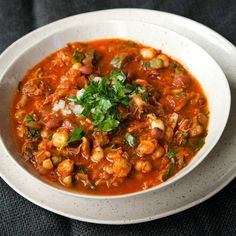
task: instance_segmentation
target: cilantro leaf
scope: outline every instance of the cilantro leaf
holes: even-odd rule
[[[187,143],[188,146],[195,152],[196,152],[205,144],[205,140],[204,138],[200,138],[198,139],[189,139]]]
[[[28,114],[24,119],[24,121],[28,123],[29,122],[34,121],[34,119],[32,115],[30,114]]]
[[[106,131],[110,131],[118,127],[120,122],[119,121],[114,119],[109,118],[105,120],[97,126],[98,130]]]
[[[125,143],[127,143],[129,146],[134,147],[137,145],[137,140],[134,136],[129,133],[126,133],[124,137]]]
[[[67,143],[70,143],[76,141],[80,141],[82,138],[82,133],[84,128],[83,126],[79,126],[75,128],[70,135],[68,139]]]
[[[163,60],[158,58],[154,58],[154,59],[147,61],[141,61],[141,66],[146,70],[151,68],[154,69],[159,69],[163,67]]]
[[[116,70],[111,72],[108,76],[103,77],[100,81],[96,81],[92,80],[86,86],[83,93],[80,98],[71,97],[67,98],[67,100],[79,103],[84,108],[81,114],[92,119],[97,130],[105,131],[109,131],[113,130],[118,127],[122,119],[119,113],[117,108],[119,104],[122,104],[128,108],[130,105],[130,100],[131,96],[135,93],[143,93],[147,91],[138,85],[134,85],[127,83],[126,76],[124,72],[120,70]]]
[[[141,65],[145,70],[151,67],[150,62],[151,61],[141,61]]]
[[[176,156],[176,154],[174,150],[172,149],[170,149],[167,154],[167,155],[170,159],[174,159]]]
[[[82,61],[85,57],[85,55],[81,52],[77,50],[74,52],[74,54],[72,58],[72,64],[79,63],[83,62]]]
[[[173,63],[172,66],[175,73],[182,73],[183,72],[183,68],[178,64],[177,63]]]
[[[78,102],[78,98],[76,96],[72,96],[70,97],[66,97],[67,100],[73,102]]]
[[[162,179],[165,181],[166,180],[171,176],[175,169],[175,165],[176,167],[175,163],[172,163],[164,174],[163,173]]]
[[[40,136],[40,131],[36,129],[28,128],[27,129],[27,135],[26,133],[27,138],[39,138]]]
[[[112,66],[113,64],[113,67],[120,69],[122,68],[125,63],[129,61],[130,57],[131,56],[127,53],[120,53],[120,54],[114,57],[110,63]]]

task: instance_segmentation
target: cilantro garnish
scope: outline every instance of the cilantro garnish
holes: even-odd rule
[[[83,126],[79,126],[75,128],[70,135],[68,140],[67,143],[75,142],[76,141],[80,141],[82,138],[82,133],[84,128]]]
[[[129,146],[134,147],[137,145],[137,140],[134,136],[129,133],[126,133],[124,137],[125,144],[126,142]]]
[[[31,138],[29,139],[34,138],[39,138],[40,136],[40,131],[36,129],[28,128],[27,129],[27,135],[26,133],[27,138]]]
[[[176,155],[176,154],[173,148],[170,148],[170,149],[167,153],[168,158],[172,161],[171,162],[168,168],[164,174],[163,173],[162,179],[165,180],[166,180],[171,176],[175,169],[176,163],[176,159],[175,161]]]
[[[174,159],[175,159],[176,155],[175,151],[172,149],[170,149],[167,154],[167,155],[171,160]]]
[[[190,139],[189,139],[187,143],[188,146],[195,152],[196,152],[205,144],[205,140],[204,138],[196,139],[192,139],[194,138]]]
[[[32,121],[34,121],[34,119],[32,115],[30,114],[29,114],[25,117],[24,121],[28,123]]]
[[[83,62],[82,61],[85,57],[84,53],[80,52],[81,51],[76,50],[74,53],[72,60],[72,64],[79,63]]]
[[[175,169],[175,165],[177,164],[173,163],[168,167],[167,171],[163,174],[162,178],[164,181],[168,179],[174,171]]]
[[[172,66],[175,73],[181,72],[182,73],[183,72],[183,68],[178,64],[177,63],[173,63]]]
[[[77,102],[84,108],[81,115],[88,117],[92,119],[97,130],[106,131],[110,131],[118,127],[121,121],[121,117],[117,109],[118,104],[122,104],[128,108],[130,104],[130,98],[133,94],[138,93],[143,94],[146,90],[138,85],[132,85],[126,81],[126,75],[121,71],[119,70],[111,72],[109,76],[103,77],[101,81],[92,81],[84,88],[84,92],[80,98],[73,97],[67,98],[71,101]]]
[[[120,54],[114,57],[110,63],[112,66],[113,64],[113,67],[120,69],[122,68],[125,63],[129,61],[130,57],[130,55],[126,53],[120,53]]]

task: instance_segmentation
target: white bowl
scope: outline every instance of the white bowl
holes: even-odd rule
[[[113,196],[100,196],[76,193],[64,190],[60,188],[54,187],[53,188],[79,197],[104,199],[119,198],[141,194],[152,191],[155,191],[176,181],[186,175],[198,165],[207,155],[215,145],[219,139],[226,125],[230,109],[230,89],[226,78],[222,70],[212,58],[200,47],[188,39],[174,32],[158,26],[151,24],[132,21],[111,21],[97,22],[91,18],[91,22],[84,24],[77,23],[72,26],[63,24],[61,30],[38,41],[35,39],[36,43],[31,47],[23,50],[19,57],[12,61],[5,70],[0,79],[0,133],[1,141],[9,155],[22,167],[22,171],[26,170],[30,175],[35,177],[35,185],[40,180],[19,154],[12,136],[10,121],[9,117],[13,94],[16,89],[18,83],[27,71],[30,68],[49,54],[63,47],[68,42],[93,40],[104,38],[121,38],[134,40],[161,50],[168,55],[182,63],[198,80],[207,96],[209,104],[210,114],[210,120],[205,144],[202,148],[187,166],[165,182],[152,188],[142,191],[128,194]],[[49,183],[43,182],[51,187]]]

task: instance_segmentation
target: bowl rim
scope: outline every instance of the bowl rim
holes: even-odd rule
[[[24,168],[10,153],[7,148],[2,137],[2,135],[0,132],[0,141],[3,147],[11,159],[23,170],[28,173],[30,177],[35,179],[37,182],[45,185],[56,191],[76,197],[88,199],[105,199],[107,200],[124,198],[135,197],[142,194],[146,194],[166,187],[169,185],[173,184],[180,179],[187,175],[194,169],[203,161],[218,142],[226,126],[229,117],[231,104],[231,94],[229,84],[227,79],[223,71],[216,61],[201,47],[197,44],[186,37],[174,31],[158,25],[152,23],[142,22],[142,24],[152,25],[152,26],[168,32],[182,39],[189,44],[191,44],[196,47],[204,53],[208,58],[210,60],[218,67],[218,71],[221,75],[222,81],[224,81],[225,89],[227,91],[225,100],[227,100],[226,103],[225,112],[227,115],[225,118],[224,123],[220,132],[218,132],[209,148],[201,155],[198,158],[194,165],[190,167],[187,171],[175,175],[171,177],[166,181],[160,184],[147,189],[129,193],[116,195],[96,195],[72,191],[52,185],[48,182],[31,173],[28,169]],[[33,47],[34,47],[41,42],[59,33],[73,28],[81,24],[79,23],[62,27],[61,29],[51,33],[45,37],[41,39],[34,44],[20,52],[18,54],[8,65],[3,71],[0,75],[0,85],[3,78],[9,69],[15,62],[15,61]],[[56,21],[51,23],[37,29],[25,35],[16,41],[7,48],[0,56],[0,58],[3,58],[5,54],[13,45],[19,41],[31,36],[37,31],[42,31],[49,25],[54,24]],[[130,22],[127,20],[102,20],[99,22]],[[93,22],[92,23],[88,23],[88,25],[97,23]],[[68,18],[65,18],[58,21],[62,21]],[[194,158],[196,158],[199,154],[197,153]],[[133,22],[139,22],[141,21],[132,21]],[[179,171],[182,171],[186,168],[184,168]],[[180,63],[184,65],[183,61]]]

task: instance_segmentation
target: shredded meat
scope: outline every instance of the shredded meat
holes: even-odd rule
[[[108,133],[103,131],[95,131],[92,135],[94,139],[94,142],[95,146],[99,146],[102,147],[107,144],[109,143]]]
[[[24,85],[22,89],[22,93],[25,95],[30,96],[28,97],[35,96],[48,96],[52,91],[50,86],[44,79],[36,78],[34,79],[28,80]]]

